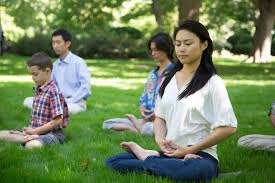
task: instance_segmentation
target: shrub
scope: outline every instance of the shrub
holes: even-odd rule
[[[225,47],[231,52],[235,54],[244,54],[249,55],[252,50],[253,40],[253,39],[250,32],[248,30],[244,29],[239,29],[241,30],[237,30],[232,36],[227,39],[228,43],[232,46],[228,47],[230,46]]]
[[[42,34],[37,34],[35,37],[31,38],[30,38],[26,36],[22,38],[16,43],[14,43],[12,49],[11,47],[11,52],[21,55],[26,56],[30,56],[35,53],[38,52],[43,51],[52,56],[53,56],[53,52],[51,48],[50,37]]]
[[[71,48],[72,51],[82,57],[105,58],[139,58],[148,57],[147,46],[146,47],[147,40],[140,31],[134,28],[130,27],[121,27],[104,30],[104,29],[97,31],[93,30],[89,33],[80,33],[80,36],[73,38]],[[47,53],[51,56],[55,55],[54,54],[51,47],[51,35],[37,34],[34,38],[25,37],[21,38],[17,43],[14,43],[11,52],[21,55],[26,56],[30,56],[36,52],[43,51]]]
[[[112,57],[120,58],[143,57],[147,57],[147,53],[146,40],[142,36],[141,32],[133,28],[127,27],[112,29],[107,31],[103,31],[95,33],[91,33],[90,35],[86,36],[80,40],[78,40],[79,43],[77,48],[77,52],[81,55],[85,57],[95,57],[114,58]]]

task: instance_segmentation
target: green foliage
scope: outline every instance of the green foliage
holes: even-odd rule
[[[12,1],[7,1],[6,5],[8,13],[13,16],[15,21],[17,25],[25,29],[32,28],[35,30],[42,30],[46,31],[55,29],[58,27],[62,27],[67,28],[73,31],[78,30],[86,31],[92,28],[97,27],[103,27],[108,26],[109,22],[113,20],[113,17],[111,9],[118,7],[122,4],[123,0],[102,1],[94,0],[93,1],[81,0],[76,1],[74,0],[65,0],[50,1],[38,0],[34,1],[28,0],[10,0]]]
[[[38,34],[36,34],[35,37],[31,38],[30,38],[27,36],[22,37],[12,48],[11,52],[14,53],[25,56],[30,56],[35,53],[38,52],[43,51],[49,54],[49,55],[53,55],[53,53],[51,47],[51,39],[50,35]]]
[[[102,1],[94,0],[93,1],[81,0],[76,1],[74,0],[62,1],[64,0],[59,0],[59,10],[54,9],[52,13],[56,14],[56,22],[54,25],[57,27],[63,27],[67,28],[71,30],[78,30],[87,31],[95,27],[104,27],[108,25],[113,19],[112,11],[110,10],[122,5],[123,0]]]
[[[208,28],[213,28],[217,30],[215,31],[219,31],[219,28],[225,24],[232,20],[236,21],[236,24],[233,26],[240,27],[238,28],[243,27],[252,28],[254,23],[256,19],[256,9],[253,3],[253,1],[247,0],[237,0],[225,1],[221,1],[203,0],[202,3],[203,7],[201,12],[206,15],[207,15],[208,21]]]
[[[42,21],[38,16],[39,12],[43,12],[46,14],[47,14],[46,10],[43,5],[44,4],[42,0],[38,0],[32,3],[30,0],[10,0],[5,3],[7,13],[14,17],[14,21],[18,26],[24,28],[22,29],[26,29],[34,25],[41,25]]]
[[[73,33],[73,38],[71,48],[73,52],[83,57],[104,58],[123,58],[148,57],[148,54],[146,44],[147,42],[143,38],[142,32],[138,30],[131,27],[118,27],[120,28],[107,29],[92,33],[90,33],[96,36],[90,36],[90,34],[79,36],[78,37],[77,32]],[[45,52],[52,56],[54,55],[53,51],[51,47],[51,35],[38,34],[31,38],[25,36],[16,43],[14,45],[10,51],[12,53],[25,56],[30,56],[35,53],[41,51]]]
[[[226,40],[231,44],[231,47],[228,48],[232,53],[237,54],[244,54],[248,55],[251,53],[252,49],[253,39],[249,30],[245,29],[240,29],[242,30],[235,31],[233,35]]]
[[[148,57],[147,52],[146,41],[142,39],[142,33],[134,28],[128,27],[121,27],[121,28],[109,30],[108,32],[99,32],[92,37],[88,37],[81,39],[78,43],[77,53],[85,57],[115,58],[113,57],[121,58],[144,57]]]
[[[212,33],[211,35],[214,41],[215,49],[220,51],[225,48],[233,51],[233,53],[247,53],[252,46],[251,41],[248,37],[246,33],[239,33],[243,30],[249,30],[251,36],[255,27],[254,23],[256,19],[257,11],[252,1],[248,0],[238,0],[224,1],[220,1],[202,0],[201,16],[201,20],[207,25],[207,27]],[[237,39],[236,37],[240,38],[242,35],[246,37],[240,39],[244,39],[249,42],[236,43]],[[230,42],[227,41],[230,36]]]
[[[130,26],[120,26],[114,27],[109,25],[114,19],[112,11],[120,7],[124,0],[106,1],[93,1],[81,0],[77,1],[73,0],[63,1],[64,0],[52,1],[45,1],[41,0],[33,1],[25,0],[21,1],[17,0],[12,0],[7,3],[7,12],[14,17],[15,23],[23,28],[32,30],[33,34],[25,34],[18,42],[14,43],[13,53],[29,56],[38,51],[45,51],[52,55],[51,48],[49,44],[51,32],[55,29],[59,27],[67,28],[74,36],[72,43],[72,51],[84,57],[121,57],[125,58],[132,57],[147,57],[147,50],[144,46],[146,43],[146,38],[140,30]],[[30,11],[30,14],[25,13]],[[20,17],[26,17],[23,19]]]
[[[28,55],[40,48],[49,51],[48,44],[43,46],[34,41],[41,39],[40,35],[50,35],[53,30],[60,27],[66,28],[75,35],[75,39],[73,43],[73,51],[83,56],[100,57],[142,57],[146,56],[146,51],[144,44],[149,37],[156,32],[161,30],[171,34],[178,23],[178,1],[156,0],[154,2],[151,0],[144,1],[140,0],[114,0],[110,1],[90,0],[58,0],[54,1],[46,0],[2,0],[0,5],[3,12],[2,17],[7,15],[12,16],[1,21],[4,28],[9,27],[5,34],[7,40],[17,41],[21,37],[20,41],[13,44],[17,53]],[[246,33],[240,33],[244,30],[248,30],[253,36],[255,29],[255,21],[259,13],[252,0],[239,0],[223,1],[201,0],[200,21],[210,30],[216,50],[220,51],[225,48],[230,50],[234,53],[242,53],[247,54],[252,47],[251,41]],[[154,8],[158,10],[158,26],[154,12]],[[272,45],[272,54],[275,55],[275,47]],[[235,41],[241,39],[241,44]]]
[[[121,17],[121,21],[125,23],[128,23],[130,20],[135,19],[139,17],[146,16],[147,14],[147,16],[151,14],[151,10],[152,8],[150,3],[148,3],[142,2],[144,3],[139,3],[135,6],[130,9],[129,9],[128,13],[124,15]]]
[[[111,30],[110,30],[107,35],[106,32],[98,34],[94,37],[86,39],[87,46],[83,51],[83,55],[87,56],[98,57],[105,57],[111,58],[115,57],[122,58],[143,57],[147,57],[147,51],[146,42],[147,41],[143,40],[142,33],[136,29],[129,27],[122,27],[118,28],[115,28]],[[80,52],[81,54],[81,50],[79,50]]]
[[[226,50],[227,49],[233,53],[236,54],[244,54],[249,55],[252,51],[253,38],[251,34],[252,34],[250,30],[246,29],[239,29],[235,31],[233,35],[228,38],[227,41],[230,45],[226,46]],[[271,54],[274,55],[275,55],[275,38],[273,35],[272,41]]]

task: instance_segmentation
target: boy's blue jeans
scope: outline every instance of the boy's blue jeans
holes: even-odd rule
[[[204,158],[202,160],[190,159],[186,160],[171,158],[167,156],[160,152],[160,157],[154,156],[150,156],[143,161],[138,159],[133,153],[125,153],[116,155],[109,158],[106,162],[106,166],[120,172],[146,172],[158,176],[166,177],[171,178],[175,180],[186,181],[209,181],[214,178],[218,176],[218,161],[207,153],[201,151],[196,154]]]

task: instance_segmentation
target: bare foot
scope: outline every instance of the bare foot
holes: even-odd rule
[[[23,143],[27,141],[24,138],[24,137],[23,133],[15,132],[14,134],[14,131],[0,131],[0,141],[16,142]]]
[[[187,154],[185,155],[183,160],[194,159],[202,159],[204,158],[196,154]]]
[[[136,143],[134,142],[122,142],[121,144],[122,148],[129,152],[131,152],[135,154],[139,160],[145,160],[147,157],[152,156],[159,156],[159,153],[156,151],[152,150],[148,150],[144,149]]]
[[[11,134],[24,135],[24,133],[20,131],[16,130],[10,130],[9,133]]]
[[[37,139],[39,136],[40,135],[26,135],[23,137],[27,140],[25,141],[29,141]]]
[[[138,133],[138,131],[135,127],[131,125],[131,127],[129,124],[119,123],[114,123],[112,129],[116,131],[122,132],[124,131],[128,131],[136,133]]]
[[[141,122],[134,116],[136,115],[130,114],[126,114],[127,118],[132,122],[136,129],[140,132],[141,128],[143,124],[143,122]]]

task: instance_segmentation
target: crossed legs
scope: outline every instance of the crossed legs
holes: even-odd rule
[[[137,144],[133,142],[124,142],[120,144],[124,149],[131,153],[126,153],[115,155],[109,158],[106,162],[106,166],[120,172],[147,172],[156,176],[167,177],[175,180],[186,181],[209,181],[214,178],[218,175],[218,165],[217,160],[207,153],[203,152],[196,153],[203,158],[201,159],[188,159],[184,160],[175,158],[170,158],[153,150],[148,150],[144,149]]]
[[[43,145],[40,141],[36,140],[39,136],[37,135],[26,135],[19,131],[9,130],[2,130],[4,131],[0,131],[0,141],[13,142],[21,143],[25,143],[25,147],[29,149],[31,149],[37,147],[42,147]]]

